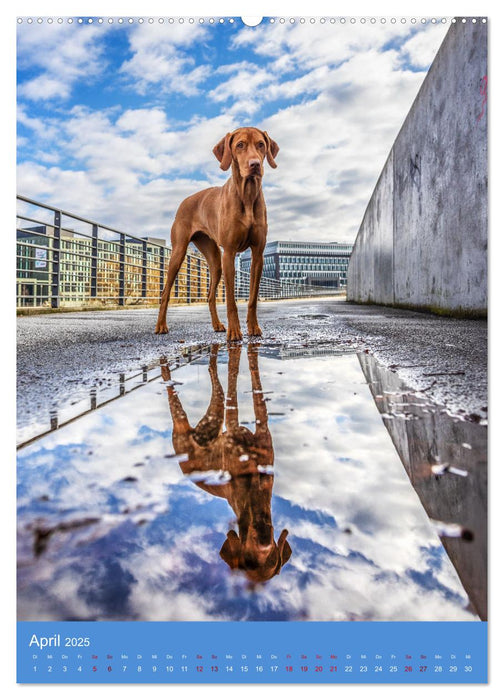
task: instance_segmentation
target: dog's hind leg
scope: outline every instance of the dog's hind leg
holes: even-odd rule
[[[172,287],[179,270],[185,257],[189,241],[188,238],[182,235],[177,235],[179,232],[176,227],[176,222],[172,228],[172,251],[169,262],[165,287],[162,294],[161,301],[155,333],[158,334],[164,334],[168,332],[168,327],[166,321],[166,315]]]
[[[217,244],[204,233],[198,232],[193,236],[191,240],[205,257],[209,269],[210,277],[210,282],[208,294],[208,301],[211,318],[214,331],[219,332],[225,332],[226,328],[219,318],[216,306],[216,291],[222,275],[221,254]]]

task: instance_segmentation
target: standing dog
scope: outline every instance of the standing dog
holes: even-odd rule
[[[266,208],[262,191],[263,163],[265,157],[272,168],[276,168],[275,158],[279,150],[278,145],[264,132],[256,128],[246,127],[227,134],[213,149],[223,171],[233,168],[231,177],[224,186],[206,189],[186,198],[179,207],[171,231],[172,250],[155,332],[159,334],[167,333],[166,315],[171,289],[184,258],[191,240],[205,257],[210,271],[210,282],[208,301],[214,331],[226,331],[217,314],[215,297],[217,287],[223,271],[227,301],[227,341],[236,341],[242,339],[235,298],[235,255],[250,247],[252,255],[247,321],[248,334],[252,336],[263,335],[257,320],[257,301],[263,265],[263,253],[266,242],[267,222]]]

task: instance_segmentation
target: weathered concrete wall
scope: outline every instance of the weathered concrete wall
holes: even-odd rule
[[[486,101],[487,69],[487,26],[480,21],[463,23],[459,20],[451,26],[394,144],[365,213],[349,264],[347,298],[352,301],[395,305],[457,315],[481,316],[486,314],[487,302],[487,116]]]
[[[358,243],[359,247],[358,265],[354,264],[351,281],[352,287],[358,289],[360,296],[359,301],[394,304],[393,275],[393,159],[391,154],[386,162],[367,208],[359,233]],[[350,260],[355,259],[355,247]]]

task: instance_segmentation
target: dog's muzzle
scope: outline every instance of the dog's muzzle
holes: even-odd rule
[[[261,169],[261,161],[258,159],[251,159],[248,164],[251,174],[256,174],[260,173]]]

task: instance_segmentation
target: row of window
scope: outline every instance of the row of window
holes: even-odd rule
[[[282,279],[287,279],[293,277],[301,278],[312,277],[320,277],[329,278],[326,271],[311,270],[297,271],[291,271],[289,270],[282,274]],[[330,277],[341,279],[346,279],[346,271],[335,271]]]
[[[329,264],[339,263],[341,264],[348,263],[350,257],[334,256],[287,256],[281,255],[279,258],[280,263],[285,262],[300,264],[318,263]]]
[[[322,270],[330,272],[335,271],[346,270],[348,266],[344,265],[330,265],[316,264],[308,263],[301,266],[296,264],[284,263],[280,263],[279,270]]]
[[[291,250],[326,251],[329,253],[334,253],[334,251],[343,250],[351,252],[353,246],[350,244],[337,244],[335,247],[327,244],[298,243],[300,244],[292,243],[283,243],[275,245],[278,252],[287,252]]]

